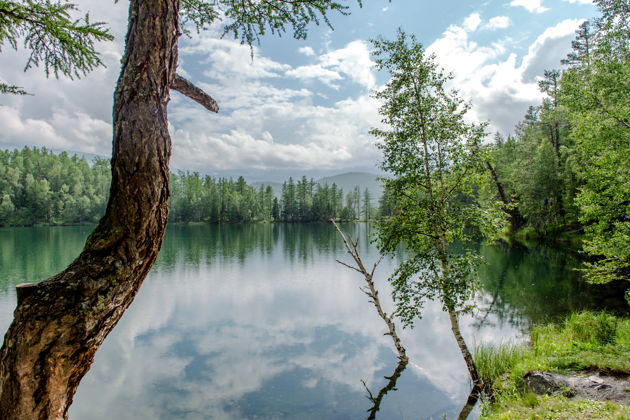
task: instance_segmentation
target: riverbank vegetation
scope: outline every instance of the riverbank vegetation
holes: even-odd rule
[[[515,134],[504,138],[498,135],[490,148],[494,159],[486,164],[495,184],[494,195],[500,197],[510,218],[512,231],[543,241],[582,232],[583,250],[592,259],[585,264],[585,275],[591,282],[600,283],[630,279],[630,160],[630,66],[630,6],[627,1],[611,0],[596,0],[601,15],[598,19],[583,22],[577,30],[571,53],[558,62],[567,68],[544,71],[538,86],[546,96],[541,105],[529,109],[523,121],[516,126]]]
[[[524,381],[524,376],[530,371],[543,371],[579,375],[594,375],[630,378],[630,319],[617,317],[606,313],[582,312],[572,314],[560,323],[541,324],[533,327],[530,333],[530,345],[519,345],[508,343],[498,346],[481,346],[476,348],[474,357],[481,376],[488,388],[486,402],[482,410],[482,418],[499,419],[555,418],[560,419],[605,418],[629,418],[630,408],[613,402],[588,400],[575,396],[575,391],[566,387],[551,395],[537,395],[527,390]]]

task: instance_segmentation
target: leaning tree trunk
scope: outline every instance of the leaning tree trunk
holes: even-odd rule
[[[467,346],[461,332],[458,319],[458,315],[455,310],[449,309],[448,313],[452,331],[457,343],[470,375],[474,387],[481,387],[483,384],[475,364],[474,359]]]
[[[40,283],[17,286],[18,305],[0,353],[0,419],[64,419],[80,381],[92,364],[96,351],[130,304],[157,257],[166,227],[171,142],[167,127],[167,104],[169,100],[169,87],[174,79],[177,62],[178,16],[179,0],[131,0],[125,54],[114,100],[114,139],[112,163],[112,182],[106,214],[87,240],[83,251],[71,265],[62,272]]]

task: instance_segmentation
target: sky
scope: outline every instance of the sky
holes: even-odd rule
[[[169,129],[174,142],[170,168],[219,176],[243,176],[252,181],[281,181],[290,176],[324,176],[353,171],[377,172],[380,155],[369,129],[380,125],[379,104],[370,94],[387,82],[387,74],[376,72],[370,52],[370,40],[380,36],[393,40],[397,27],[415,36],[445,70],[453,74],[451,85],[472,107],[466,119],[477,122],[488,121],[488,133],[510,134],[529,106],[539,104],[542,98],[537,83],[545,69],[561,68],[559,61],[568,53],[579,23],[598,14],[591,0],[487,0],[483,1],[447,0],[363,0],[363,7],[349,0],[350,16],[330,15],[333,31],[325,25],[311,27],[306,40],[294,40],[289,32],[281,37],[265,35],[253,49],[230,38],[221,38],[219,26],[180,40],[179,73],[201,87],[219,103],[220,114],[213,114],[173,90],[169,107]],[[128,3],[103,0],[74,0],[81,12],[90,12],[91,21],[106,21],[116,39],[96,45],[107,67],[98,69],[79,80],[46,78],[41,68],[23,71],[28,54],[22,47],[15,51],[4,44],[0,54],[0,80],[23,87],[33,95],[21,96],[0,95],[0,148],[38,147],[111,157],[112,144],[112,98],[122,56]]]

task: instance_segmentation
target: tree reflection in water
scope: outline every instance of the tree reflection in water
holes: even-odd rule
[[[365,381],[361,380],[368,394],[367,397],[373,404],[368,410],[368,420],[376,419],[376,413],[379,411],[381,403],[385,395],[390,391],[397,391],[396,384],[398,379],[408,364],[408,358],[400,359],[393,374],[390,376],[383,377],[388,380],[387,384],[382,388],[381,388],[376,396],[376,398],[367,386]]]
[[[479,399],[481,395],[482,389],[480,386],[474,385],[469,395],[465,404],[459,414],[458,420],[466,420],[472,411]]]

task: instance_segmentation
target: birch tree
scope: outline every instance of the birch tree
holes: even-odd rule
[[[383,102],[380,111],[385,128],[376,128],[371,131],[381,141],[378,145],[383,154],[382,168],[389,175],[384,179],[385,189],[394,207],[392,215],[384,219],[378,226],[378,243],[382,253],[394,253],[402,243],[405,247],[407,257],[390,278],[397,307],[397,314],[407,326],[413,325],[414,320],[421,316],[425,300],[437,300],[449,316],[451,328],[475,386],[481,386],[481,381],[469,349],[460,331],[459,314],[468,306],[476,288],[475,269],[480,257],[471,252],[457,253],[452,246],[455,242],[467,240],[470,228],[475,225],[487,226],[495,225],[502,220],[497,208],[481,209],[472,198],[474,187],[480,180],[484,165],[480,144],[485,135],[484,126],[465,122],[464,117],[470,106],[458,97],[456,92],[447,90],[446,84],[450,77],[438,68],[434,60],[414,38],[399,30],[395,40],[389,41],[381,38],[373,41],[373,52],[377,69],[387,71],[391,78],[383,89],[375,92],[374,96]]]

